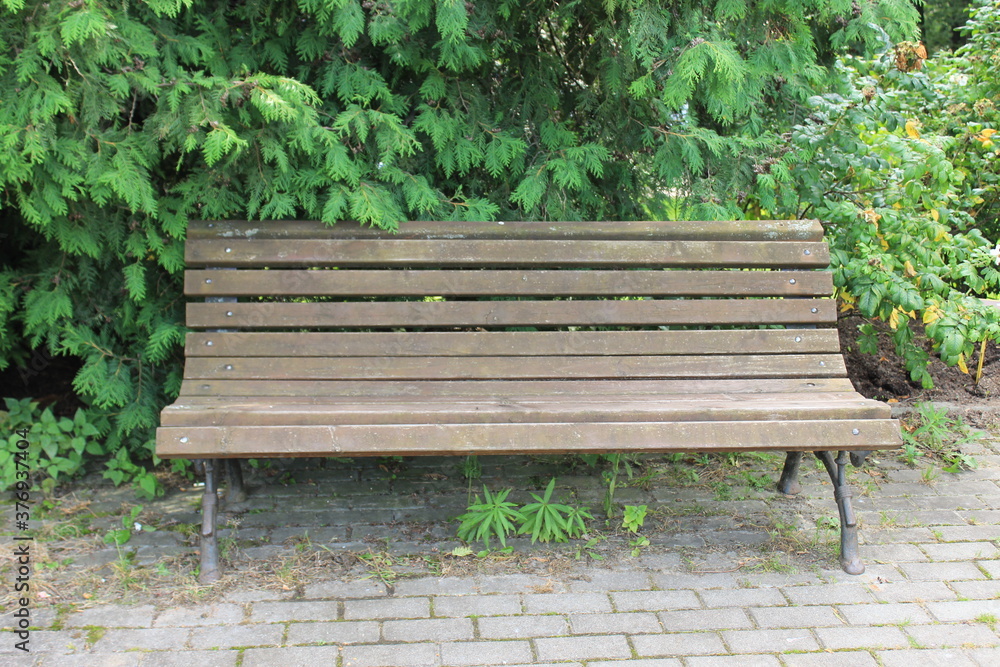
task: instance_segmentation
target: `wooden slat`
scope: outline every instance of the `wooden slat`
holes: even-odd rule
[[[832,273],[824,271],[659,271],[455,270],[234,270],[229,271],[193,270],[185,273],[185,294],[195,297],[226,296],[442,296],[457,295],[480,296],[737,296],[830,296],[833,290]]]
[[[830,264],[828,246],[822,242],[649,241],[583,240],[456,240],[445,242],[434,240],[298,240],[194,239],[185,243],[185,258],[189,267],[353,267],[370,266],[385,267],[448,266],[505,267],[531,266],[552,267],[645,267],[824,268]]]
[[[352,303],[187,303],[187,325],[193,328],[259,328],[362,327],[513,327],[612,326],[711,325],[826,324],[836,322],[835,302],[831,300],[796,299],[720,300],[676,300],[593,301],[587,300],[550,301],[400,302]]]
[[[893,420],[825,420],[769,421],[586,423],[362,425],[292,426],[162,427],[157,430],[157,454],[162,457],[227,457],[486,454],[640,451],[648,452],[769,450],[777,445],[782,449],[807,451],[821,449],[856,450],[893,448],[900,445],[899,427]]]
[[[294,401],[285,396],[285,400],[216,398],[188,400],[165,409],[162,416],[162,426],[311,425],[373,424],[605,422],[652,421],[739,421],[819,419],[878,419],[884,416],[885,406],[852,393],[831,393],[825,396],[790,397],[778,394],[764,394],[734,398],[721,395],[686,397],[655,396],[643,397],[616,397],[524,398],[516,400],[498,400],[492,397],[444,401],[430,397],[386,400],[364,399]]]
[[[821,241],[824,234],[821,224],[815,220],[742,221],[572,221],[562,222],[517,221],[469,222],[426,221],[401,222],[395,233],[345,220],[332,226],[316,221],[228,221],[191,221],[187,235],[189,240],[211,238],[300,239],[396,238],[401,239],[484,239],[497,238],[550,240],[567,239],[639,240],[656,239],[679,240],[712,240]]]
[[[743,330],[627,331],[491,332],[346,332],[332,333],[310,332],[231,333],[221,332],[194,332],[187,335],[185,357],[277,357],[438,356],[532,356],[601,355],[612,356],[635,355],[707,355],[730,354],[736,351],[747,354],[810,353],[839,353],[839,338],[836,329],[802,329],[796,330],[749,329]]]
[[[640,356],[486,357],[358,357],[325,359],[319,364],[312,358],[295,357],[222,359],[197,357],[188,360],[185,369],[186,379],[285,380],[385,379],[391,380],[529,379],[726,378],[773,378],[840,377],[847,376],[842,355],[824,355]]]
[[[242,400],[246,397],[335,397],[467,397],[489,396],[514,400],[530,396],[570,396],[613,395],[628,396],[662,394],[681,395],[724,393],[728,394],[846,392],[854,391],[849,379],[843,378],[813,378],[800,379],[680,380],[628,380],[604,381],[598,380],[530,381],[508,380],[500,381],[478,380],[452,381],[380,381],[376,380],[296,381],[184,380],[180,390],[180,397],[219,396]]]

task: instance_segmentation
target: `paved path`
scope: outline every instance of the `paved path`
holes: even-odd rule
[[[250,587],[237,588],[202,604],[84,604],[34,610],[30,657],[13,650],[13,634],[1,633],[0,665],[78,666],[392,666],[553,665],[590,667],[892,665],[1000,666],[1000,438],[997,434],[973,449],[982,467],[960,475],[941,474],[930,486],[922,481],[921,470],[908,468],[886,453],[879,456],[882,478],[860,475],[858,503],[867,573],[854,578],[839,571],[828,555],[783,559],[783,551],[755,551],[775,533],[775,523],[795,521],[801,545],[807,545],[817,520],[836,513],[828,484],[816,469],[806,472],[803,498],[789,499],[724,480],[724,487],[687,487],[665,480],[622,492],[625,502],[644,502],[660,512],[652,544],[637,558],[609,556],[604,562],[538,553],[539,563],[560,562],[560,567],[534,574],[481,572],[460,576],[436,576],[418,572],[385,585],[378,578],[340,577],[312,579],[287,591]],[[454,515],[466,496],[442,460],[431,460],[396,471],[371,467],[361,472],[347,466],[319,472],[297,471],[298,485],[259,485],[238,530],[246,554],[261,560],[279,557],[297,544],[330,541],[326,549],[365,550],[379,543],[387,554],[418,552],[441,555],[454,547],[453,524],[434,523],[443,515]],[[514,464],[487,462],[484,479],[494,488],[550,473],[543,464]],[[174,533],[159,531],[135,540],[139,562],[154,563],[161,554],[189,550]],[[597,506],[600,486],[586,471],[560,476],[560,487]],[[191,491],[158,503],[159,511],[189,516],[198,493]],[[122,496],[105,489],[93,501],[115,506]],[[413,519],[430,523],[395,525],[390,522]]]

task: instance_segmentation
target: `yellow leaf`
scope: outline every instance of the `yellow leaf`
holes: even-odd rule
[[[932,305],[925,309],[922,318],[923,324],[928,324],[940,319],[940,311],[937,305]]]
[[[898,328],[899,324],[900,311],[896,308],[891,312],[889,320],[889,324],[892,330],[896,330]]]
[[[881,235],[877,235],[881,243],[882,249],[888,251],[889,249],[889,245],[885,238]]]
[[[911,262],[908,259],[904,264],[904,275],[907,277],[916,277],[917,273]]]
[[[969,374],[969,370],[966,365],[964,357],[964,353],[961,353],[958,358],[958,362],[957,363],[960,370],[965,374]]]
[[[981,130],[980,135],[985,139],[989,139],[999,131],[996,129],[989,128]]]
[[[907,135],[911,138],[916,139],[920,139],[920,134],[918,130],[920,126],[920,122],[914,119],[909,119],[905,124],[905,130]]]
[[[938,243],[947,238],[948,234],[947,228],[943,227],[938,228],[937,234],[934,240],[935,243]]]
[[[930,213],[932,218],[935,222],[939,222],[940,216],[939,211],[936,209],[932,209]]]

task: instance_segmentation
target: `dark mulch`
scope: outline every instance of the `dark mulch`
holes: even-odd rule
[[[948,367],[931,352],[930,373],[934,381],[933,389],[923,389],[919,383],[911,381],[902,361],[896,353],[888,327],[878,322],[873,323],[879,333],[879,350],[877,355],[860,353],[857,342],[859,326],[867,321],[861,316],[849,313],[841,316],[839,323],[841,345],[849,375],[857,391],[867,397],[885,401],[910,404],[923,401],[982,406],[1000,406],[1000,351],[994,342],[987,345],[982,375],[979,384],[975,383],[976,367],[979,361],[979,348],[977,344],[975,355],[967,363],[970,373],[966,374],[956,367]],[[922,325],[914,323],[918,338],[922,335]],[[926,349],[931,350],[927,342]]]

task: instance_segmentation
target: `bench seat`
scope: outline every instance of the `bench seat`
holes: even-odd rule
[[[186,246],[185,293],[203,302],[188,303],[185,375],[177,401],[163,410],[156,454],[207,460],[202,579],[216,578],[214,459],[280,457],[779,450],[789,452],[778,489],[794,493],[800,452],[815,451],[831,474],[842,523],[842,566],[860,573],[855,520],[843,472],[849,456],[857,464],[868,450],[899,447],[899,429],[887,405],[861,397],[850,384],[840,351],[828,251],[816,221],[403,223],[396,235],[348,223],[218,221],[192,224]],[[226,463],[234,484],[239,484],[238,466]]]

